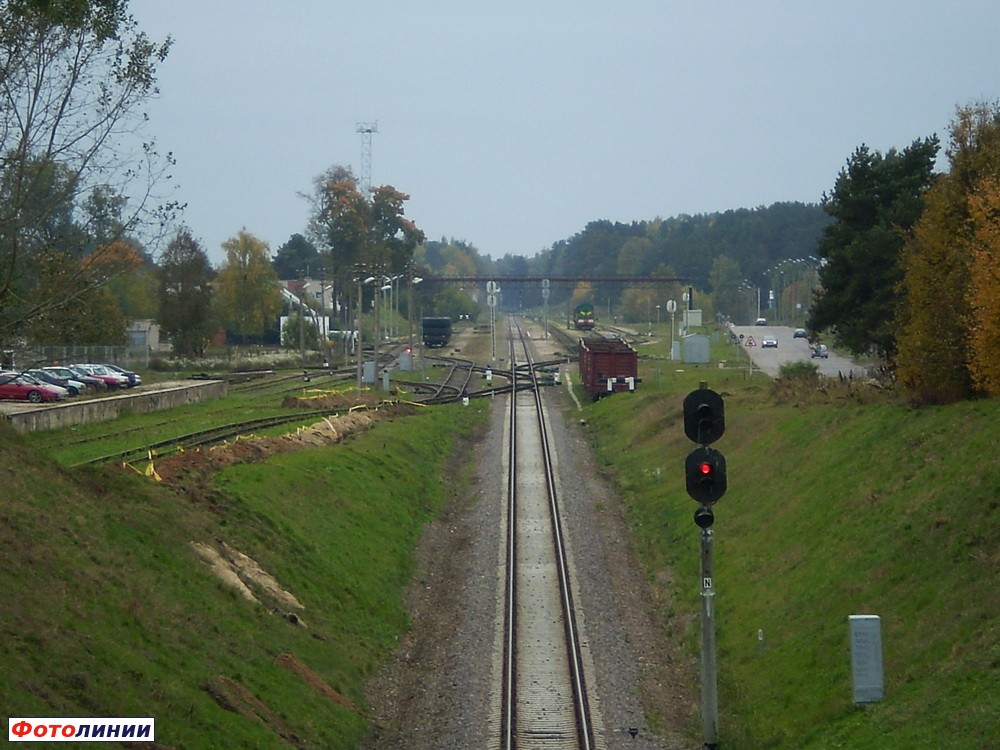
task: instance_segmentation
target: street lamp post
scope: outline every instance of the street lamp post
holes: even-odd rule
[[[305,342],[304,319],[305,315],[304,310],[304,300],[306,279],[307,277],[300,272],[301,280],[301,284],[298,290],[299,337],[300,353],[300,360],[303,367],[305,367]]]
[[[376,279],[373,277],[369,277],[363,280],[359,274],[357,279],[358,283],[358,298],[355,322],[355,328],[357,343],[357,348],[356,352],[357,358],[357,385],[359,394],[362,390],[363,354],[363,337],[361,329],[361,320],[363,312],[363,285],[371,283]],[[377,355],[377,345],[376,347],[376,357]]]
[[[393,290],[391,299],[393,300],[393,315],[392,334],[393,338],[398,337],[399,297],[399,287],[403,274],[397,274],[392,277]]]
[[[375,333],[374,356],[374,366],[375,388],[378,389],[379,377],[379,340],[383,334],[380,325],[380,312],[379,295],[384,299],[386,290],[391,290],[391,283],[384,283],[389,280],[383,276],[382,279],[382,284],[377,290],[375,297]]]
[[[413,286],[422,282],[422,277],[412,276],[409,278],[408,291],[408,308],[407,312],[409,329],[408,336],[408,345],[412,354],[414,344],[413,337],[413,319],[414,315],[413,300]]]

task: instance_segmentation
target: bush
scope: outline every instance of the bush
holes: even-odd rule
[[[779,369],[779,378],[783,380],[812,381],[818,380],[819,376],[819,366],[811,362],[803,361],[798,361],[781,365]]]

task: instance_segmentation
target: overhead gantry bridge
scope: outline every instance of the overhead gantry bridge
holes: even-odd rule
[[[690,284],[694,280],[682,277],[650,275],[577,276],[550,275],[546,276],[533,275],[529,276],[441,276],[423,275],[421,283],[445,283],[486,284],[487,282],[541,284],[547,280],[550,284],[561,284],[592,283],[596,284],[613,283],[638,284],[656,284],[669,283]]]

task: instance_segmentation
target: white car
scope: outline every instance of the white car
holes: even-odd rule
[[[129,386],[129,378],[98,364],[81,363],[72,365],[72,367],[79,368],[89,374],[100,378],[106,382],[109,388],[125,388]]]
[[[762,348],[778,348],[778,341],[776,337],[772,336],[763,336],[761,344]]]

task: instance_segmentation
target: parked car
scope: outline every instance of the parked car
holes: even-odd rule
[[[796,328],[793,333],[793,338],[807,338],[807,331],[803,328]]]
[[[16,373],[24,382],[29,384],[48,387],[58,392],[61,400],[66,398],[71,394],[68,388],[42,380],[33,375],[28,371],[20,371]]]
[[[14,372],[0,373],[0,399],[7,399],[26,400],[33,403],[52,402],[64,399],[68,393],[65,389],[61,389],[56,386],[51,386],[24,375]]]
[[[762,348],[778,348],[778,341],[776,337],[772,336],[763,336],[761,344]]]
[[[26,371],[27,374],[40,381],[67,389],[69,394],[75,396],[80,394],[87,387],[83,382],[60,377],[53,373],[42,368],[34,368]]]
[[[99,378],[104,381],[109,389],[121,388],[128,387],[128,378],[120,374],[111,371],[101,365],[85,363],[80,363],[73,366],[81,369],[89,374]]]
[[[817,344],[812,350],[811,354],[811,358],[828,358],[828,347],[824,344]]]
[[[108,390],[108,385],[106,381],[89,373],[78,367],[70,365],[71,366],[55,366],[47,368],[58,374],[65,372],[72,376],[73,379],[79,380],[95,390]]]
[[[136,373],[112,364],[105,364],[104,367],[119,374],[123,375],[129,379],[129,387],[134,387],[142,384],[142,380],[140,375]]]

